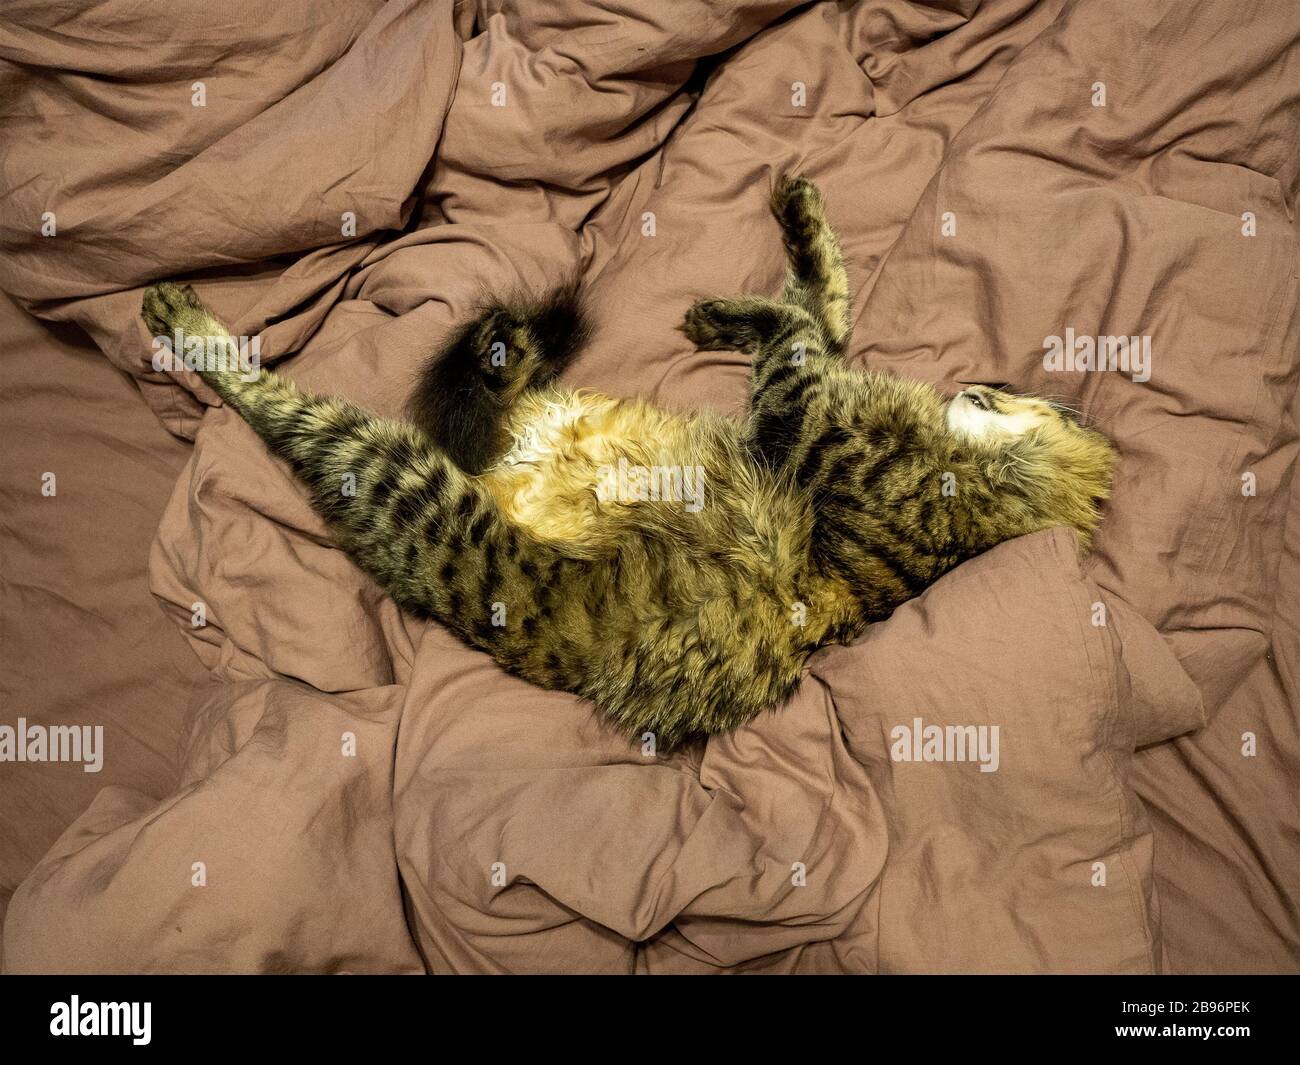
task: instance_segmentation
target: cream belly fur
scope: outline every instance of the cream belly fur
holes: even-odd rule
[[[598,549],[626,502],[602,496],[599,490],[605,472],[623,460],[634,466],[667,466],[680,463],[692,451],[690,422],[635,399],[616,399],[599,393],[553,389],[527,394],[520,400],[507,427],[514,444],[484,476],[484,482],[506,515],[541,538]]]

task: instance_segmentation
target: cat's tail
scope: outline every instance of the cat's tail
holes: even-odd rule
[[[193,359],[193,368],[243,418],[274,454],[286,460],[309,491],[314,509],[328,521],[338,543],[398,604],[422,617],[438,618],[466,640],[508,662],[528,648],[528,627],[550,611],[570,573],[583,573],[586,563],[570,563],[558,550],[507,520],[481,480],[468,475],[407,421],[380,418],[340,397],[313,395],[271,370],[232,365],[236,344],[221,321],[206,308],[193,288],[164,282],[145,290],[141,312],[152,335],[189,349],[190,338],[203,339],[205,351],[221,357]],[[508,607],[510,624],[503,626],[494,617],[498,603]]]
[[[508,448],[507,422],[510,408],[525,391],[551,383],[582,348],[590,332],[577,283],[566,284],[543,296],[490,302],[478,316],[456,329],[424,366],[408,404],[408,416],[466,472],[480,474]]]

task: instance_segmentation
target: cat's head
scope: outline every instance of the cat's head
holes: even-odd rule
[[[1073,526],[1087,544],[1099,520],[1097,505],[1109,495],[1117,453],[1104,435],[1079,423],[1065,407],[1037,397],[1017,395],[979,384],[962,390],[947,406],[946,419],[949,432],[971,450],[985,470],[990,490],[1007,493],[1030,517],[1030,525],[1044,528],[1059,524]]]

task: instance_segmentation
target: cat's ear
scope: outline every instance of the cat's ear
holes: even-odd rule
[[[1045,490],[1045,480],[1050,474],[1040,449],[1031,446],[1024,438],[1007,441],[985,461],[985,473],[991,487],[1012,492],[1022,496],[1030,496]]]
[[[1019,489],[1022,485],[1022,479],[1018,471],[1017,465],[1007,456],[999,456],[988,461],[985,466],[986,477],[990,486],[997,489]]]

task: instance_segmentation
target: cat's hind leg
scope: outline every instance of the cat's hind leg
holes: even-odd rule
[[[146,288],[142,301],[142,316],[156,344],[164,339],[178,358],[189,361],[198,355],[196,370],[227,404],[237,409],[261,436],[275,428],[280,404],[298,394],[292,383],[243,360],[239,346],[223,323],[203,304],[192,286],[164,282]]]
[[[378,417],[339,397],[313,395],[299,389],[294,382],[269,370],[242,368],[217,359],[196,367],[205,381],[239,414],[275,454],[288,461],[295,474],[310,490],[313,507],[326,519],[350,555],[404,607],[454,621],[455,572],[445,579],[429,579],[448,565],[470,569],[478,564],[488,528],[506,534],[490,495],[411,424]],[[203,337],[209,352],[235,345],[223,324],[203,306],[192,287],[165,283],[150,287],[143,296],[142,314],[154,336]]]
[[[511,446],[507,428],[511,410],[526,391],[550,384],[578,353],[589,333],[576,285],[568,285],[539,298],[493,301],[471,320],[457,328],[425,365],[407,406],[410,418],[467,472],[482,473]]]
[[[831,351],[843,354],[851,329],[848,279],[839,242],[826,214],[825,203],[816,185],[806,179],[787,175],[778,179],[771,198],[771,207],[781,227],[790,265],[782,298],[804,308],[816,319]]]

